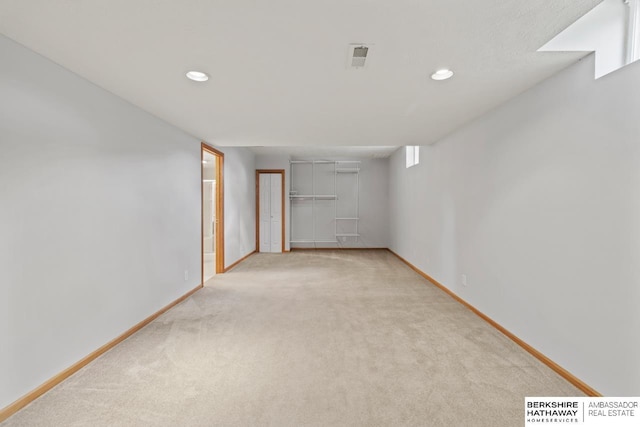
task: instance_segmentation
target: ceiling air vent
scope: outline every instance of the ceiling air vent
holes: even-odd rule
[[[350,44],[349,47],[349,54],[347,67],[350,69],[354,69],[365,68],[368,62],[367,58],[370,49],[370,45],[358,44]]]

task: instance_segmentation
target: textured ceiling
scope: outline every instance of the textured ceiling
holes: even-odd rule
[[[271,146],[267,147],[251,147],[251,149],[256,155],[265,156],[284,156],[293,159],[341,159],[382,158],[387,158],[399,147],[395,146],[290,146],[280,147]]]
[[[1,0],[0,5],[0,32],[85,78],[199,138],[213,144],[242,146],[413,145],[431,143],[465,123],[581,58],[585,53],[537,53],[537,49],[590,9],[600,0],[489,0],[464,2],[447,0],[326,0],[314,2],[295,0],[272,0],[267,3],[247,0],[221,1],[191,0],[171,1],[141,0],[79,1],[61,0]],[[349,43],[370,43],[369,64],[365,70],[348,70],[346,66]],[[187,80],[183,74],[190,69],[206,70],[212,78],[201,85]],[[434,82],[428,76],[440,67],[450,67],[457,73],[450,81]]]

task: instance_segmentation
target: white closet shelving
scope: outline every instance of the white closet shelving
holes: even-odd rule
[[[290,164],[291,189],[289,196],[291,206],[290,237],[290,245],[323,243],[338,244],[353,241],[357,242],[359,235],[358,227],[359,215],[359,183],[360,161],[292,160]]]
[[[341,193],[336,202],[335,227],[335,232],[336,240],[342,239],[344,242],[348,238],[352,238],[357,242],[360,235],[358,225],[359,219],[359,183],[360,161],[337,161],[335,165],[335,171],[336,175],[335,179],[337,192],[335,194]],[[348,194],[350,188],[352,194]]]

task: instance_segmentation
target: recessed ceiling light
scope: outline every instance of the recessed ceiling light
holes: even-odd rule
[[[208,163],[207,160],[202,160],[203,165],[204,164]]]
[[[190,71],[186,73],[186,77],[190,79],[191,80],[198,82],[203,82],[208,81],[209,77],[206,73],[198,71]]]
[[[452,77],[454,73],[451,70],[447,69],[440,69],[431,75],[432,80],[444,80],[448,79]]]

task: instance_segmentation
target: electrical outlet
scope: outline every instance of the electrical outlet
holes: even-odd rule
[[[462,274],[461,277],[461,281],[462,285],[466,287],[467,285],[468,287],[467,276],[466,274]]]
[[[189,272],[188,270],[184,270],[184,279],[186,282],[189,278]]]

